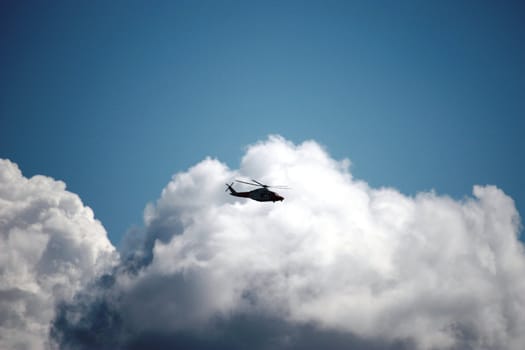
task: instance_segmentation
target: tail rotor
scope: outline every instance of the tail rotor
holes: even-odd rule
[[[225,192],[227,192],[229,189],[230,193],[235,193],[235,191],[232,186],[233,186],[234,182],[230,183],[232,184],[228,184],[226,183],[227,188],[226,186]]]

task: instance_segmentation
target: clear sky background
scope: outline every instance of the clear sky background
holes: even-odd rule
[[[172,176],[208,156],[216,157],[236,169],[245,146],[275,133],[296,142],[315,138],[336,158],[350,157],[352,174],[376,187],[393,186],[407,195],[430,189],[459,198],[470,195],[474,184],[496,184],[514,199],[522,216],[525,211],[524,171],[525,89],[525,8],[521,2],[467,1],[258,1],[119,1],[35,2],[1,1],[0,6],[0,157],[17,162],[26,177],[41,173],[62,180],[92,208],[115,244],[132,224],[140,225],[145,203],[156,198]],[[322,191],[323,183],[311,183]]]

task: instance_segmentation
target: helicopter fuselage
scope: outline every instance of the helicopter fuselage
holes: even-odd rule
[[[273,191],[269,190],[266,188],[260,188],[247,192],[238,192],[233,189],[230,185],[227,185],[230,191],[230,195],[238,197],[248,198],[252,199],[256,201],[265,202],[272,201],[270,202],[283,201],[284,197]]]

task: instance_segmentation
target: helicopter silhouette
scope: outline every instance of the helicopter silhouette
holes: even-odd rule
[[[269,190],[269,188],[289,189],[285,186],[271,186],[263,184],[256,180],[252,179],[252,182],[248,182],[239,180],[234,181],[252,186],[261,187],[254,190],[246,192],[237,192],[233,187],[233,182],[230,184],[226,184],[227,187],[225,191],[230,191],[230,195],[245,198],[249,198],[256,201],[265,202],[272,201],[270,202],[283,201],[284,197],[273,191]]]

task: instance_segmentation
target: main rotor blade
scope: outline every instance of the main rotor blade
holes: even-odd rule
[[[259,187],[263,185],[261,185],[256,183],[252,183],[244,181],[238,180],[234,180],[237,182],[247,184],[252,186],[256,186]]]
[[[266,185],[265,185],[254,179],[251,179],[251,180],[260,186],[265,187],[270,187]]]
[[[291,189],[290,187],[286,186],[269,186],[267,187],[278,189]]]
[[[253,186],[265,188],[285,189],[290,189],[290,187],[286,186],[272,186],[263,184],[260,182],[254,179],[250,179],[254,182],[248,182],[240,180],[234,180],[237,182],[242,183]]]

